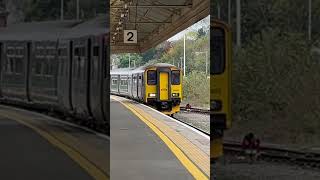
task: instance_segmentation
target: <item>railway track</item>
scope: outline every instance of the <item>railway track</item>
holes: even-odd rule
[[[199,131],[209,136],[210,136],[210,133],[207,132],[200,128],[195,126],[180,119],[175,117],[173,117],[174,119],[186,125]]]
[[[209,109],[195,108],[191,108],[187,109],[186,107],[180,107],[180,111],[186,112],[190,112],[204,114],[210,114],[210,110]]]
[[[320,169],[320,153],[308,152],[279,148],[269,147],[261,147],[260,149],[260,153],[259,160],[261,160],[269,162],[278,162],[283,163],[294,164],[302,167],[315,168]],[[240,143],[229,142],[225,142],[224,145],[224,150],[226,154],[237,155],[243,154],[242,153],[242,147]]]

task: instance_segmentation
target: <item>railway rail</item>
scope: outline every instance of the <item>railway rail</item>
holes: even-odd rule
[[[210,114],[210,110],[209,109],[195,108],[188,108],[188,109],[185,107],[180,107],[180,110],[184,112],[190,112],[204,114]]]
[[[260,147],[260,151],[259,160],[261,160],[271,162],[281,162],[290,164],[294,164],[303,167],[316,168],[320,168],[320,153],[311,152],[307,152],[282,148],[270,147],[262,146],[264,147]],[[226,154],[239,155],[243,152],[242,147],[240,143],[230,142],[224,142],[224,150]]]

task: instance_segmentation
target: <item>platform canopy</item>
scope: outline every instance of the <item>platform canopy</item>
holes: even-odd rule
[[[111,53],[141,53],[157,45],[190,26],[209,15],[210,9],[210,0],[110,0],[111,16],[110,18],[111,30],[110,34],[111,38]],[[124,42],[124,30],[137,30],[137,43],[128,44]]]

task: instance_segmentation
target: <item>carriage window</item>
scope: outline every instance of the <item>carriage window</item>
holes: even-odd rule
[[[99,54],[99,46],[94,46],[93,49],[93,56],[97,56],[98,58]]]
[[[180,71],[178,70],[173,70],[172,73],[172,79],[171,77],[172,81],[171,83],[174,85],[179,85],[180,83]]]
[[[211,63],[211,67],[210,67],[212,75],[213,74],[220,74],[224,72],[225,68],[225,60],[226,56],[225,55],[226,51],[225,46],[226,46],[225,39],[225,33],[224,29],[220,28],[214,28],[213,31],[213,38],[211,39],[212,51],[214,51],[210,54],[213,54],[213,63]]]
[[[127,80],[121,80],[121,86],[127,86],[128,84]]]
[[[147,84],[150,85],[156,85],[157,81],[157,76],[156,71],[152,70],[149,70],[147,73]]]
[[[75,56],[80,56],[80,48],[75,48],[75,54],[74,52]]]
[[[17,58],[15,60],[15,72],[18,73],[22,73],[23,71],[23,67],[24,69],[22,59],[18,58]]]
[[[112,80],[112,85],[117,85],[117,80],[115,79]]]

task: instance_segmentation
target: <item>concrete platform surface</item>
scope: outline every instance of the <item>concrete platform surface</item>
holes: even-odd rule
[[[1,161],[0,166],[0,179],[17,180],[23,179],[42,180],[68,180],[75,179],[79,180],[102,179],[109,179],[110,163],[109,138],[105,136],[83,128],[40,114],[6,106],[0,105],[0,141],[2,145],[0,149],[0,157]]]
[[[111,96],[111,179],[143,179],[209,179],[210,173],[210,157],[209,153],[210,147],[210,140],[208,136],[204,135],[169,117],[146,106],[124,98],[116,96]]]

